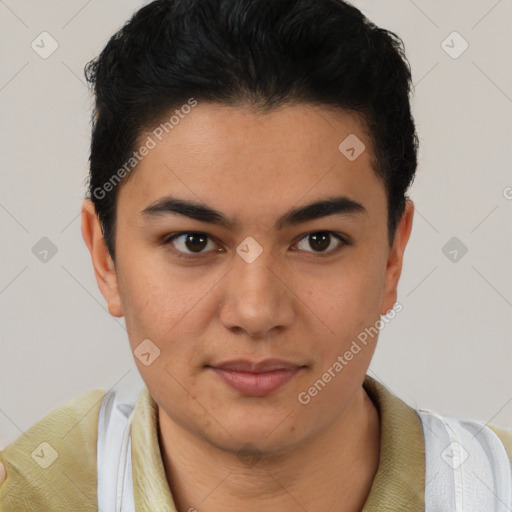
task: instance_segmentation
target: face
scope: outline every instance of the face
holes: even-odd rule
[[[288,106],[264,115],[243,109],[199,102],[142,160],[118,192],[115,269],[107,253],[91,203],[84,203],[83,233],[91,252],[99,285],[113,315],[125,317],[131,347],[138,368],[164,419],[220,448],[234,452],[251,443],[263,452],[276,453],[288,450],[318,435],[341,417],[363,382],[378,336],[370,337],[348,361],[344,356],[364,329],[372,326],[394,306],[403,253],[411,227],[412,209],[410,202],[391,248],[388,242],[386,192],[372,167],[373,147],[361,121],[351,113],[306,105]],[[341,152],[338,145],[353,133],[366,148],[355,160],[350,150]],[[240,359],[248,363],[268,362],[268,367],[235,366]],[[175,200],[194,203],[188,209]],[[308,392],[320,378],[324,384]],[[329,200],[327,205],[304,207]]]

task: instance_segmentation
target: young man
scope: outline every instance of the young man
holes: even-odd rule
[[[271,509],[281,511],[421,511],[425,510],[506,511],[512,505],[512,433],[473,421],[464,421],[412,409],[366,373],[376,346],[379,328],[400,310],[396,289],[413,218],[413,204],[405,195],[415,173],[417,141],[409,105],[410,73],[398,36],[372,25],[358,10],[339,0],[157,0],[138,11],[86,70],[96,95],[90,162],[90,196],[83,204],[82,229],[99,287],[112,315],[125,318],[131,348],[145,386],[89,391],[48,415],[0,454],[4,467],[0,504],[1,511],[39,510],[208,512]]]

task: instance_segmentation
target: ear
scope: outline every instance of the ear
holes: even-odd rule
[[[89,250],[91,257],[95,275],[98,286],[107,303],[110,314],[117,317],[123,316],[116,271],[114,263],[108,251],[99,220],[93,203],[88,199],[83,202],[82,209],[81,226],[83,239]]]
[[[414,211],[414,203],[409,199],[407,199],[405,209],[395,233],[394,240],[389,252],[385,275],[385,283],[383,299],[381,306],[381,315],[387,314],[393,307],[397,299],[397,288],[402,269],[403,258],[406,246],[409,239],[412,227]]]

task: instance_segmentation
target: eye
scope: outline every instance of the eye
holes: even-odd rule
[[[199,232],[183,232],[168,236],[163,241],[163,245],[168,245],[171,251],[179,257],[193,257],[194,253],[200,255],[209,252],[204,250],[210,245],[210,249],[215,248],[216,245],[207,234]]]
[[[181,232],[175,234],[166,236],[161,243],[166,246],[178,257],[193,258],[203,255],[208,252],[219,252],[223,249],[215,249],[217,245],[207,233],[197,232]],[[304,250],[320,257],[329,255],[339,250],[345,245],[350,245],[350,241],[339,234],[329,231],[315,231],[307,234],[296,244],[299,250]],[[332,248],[334,239],[337,243]],[[313,249],[312,251],[308,250],[307,245]]]
[[[319,231],[315,232],[309,233],[300,240],[297,245],[300,250],[306,250],[306,252],[312,252],[318,256],[326,256],[338,251],[343,245],[349,245],[348,241],[340,235],[329,231]],[[331,246],[334,238],[337,242],[333,249]],[[313,251],[307,251],[307,244],[314,249]],[[331,247],[331,250],[325,250],[330,247]]]

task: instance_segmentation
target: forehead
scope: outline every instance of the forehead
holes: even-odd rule
[[[245,157],[256,155],[262,160],[266,155],[258,153],[263,147],[272,152],[271,156],[276,157],[285,152],[289,153],[287,158],[292,158],[291,152],[300,161],[304,153],[309,159],[316,156],[315,152],[328,152],[336,154],[339,150],[339,145],[348,135],[353,135],[365,142],[367,156],[373,153],[366,124],[356,113],[339,108],[306,104],[285,105],[267,112],[259,112],[242,105],[237,107],[205,102],[198,105],[180,118],[170,115],[164,116],[160,123],[155,122],[155,129],[145,132],[142,138],[149,135],[160,146],[171,145],[176,146],[210,146],[207,152],[231,159],[238,157],[237,149],[242,149]],[[172,127],[168,121],[173,118]]]
[[[352,112],[309,105],[288,105],[266,113],[255,112],[246,107],[232,107],[211,103],[199,103],[187,114],[182,116],[167,133],[155,122],[155,128],[142,134],[139,140],[139,146],[151,139],[153,147],[140,161],[128,180],[121,188],[119,202],[128,200],[140,210],[166,193],[206,202],[211,205],[235,215],[248,210],[261,213],[268,209],[275,210],[275,204],[286,203],[290,206],[301,201],[338,193],[360,200],[365,193],[368,200],[385,201],[385,191],[373,168],[373,148],[364,122]]]

